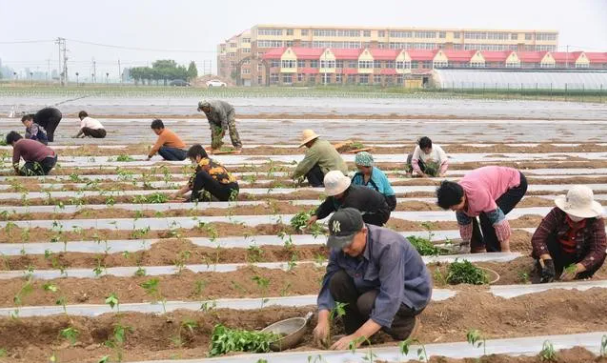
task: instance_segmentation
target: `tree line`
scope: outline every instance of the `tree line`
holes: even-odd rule
[[[140,82],[150,84],[154,80],[158,85],[161,81],[165,84],[170,81],[175,80],[190,80],[195,79],[198,75],[196,64],[192,60],[187,69],[184,65],[179,65],[173,60],[157,60],[152,65],[152,67],[135,67],[130,69],[130,76],[134,79],[136,84]]]

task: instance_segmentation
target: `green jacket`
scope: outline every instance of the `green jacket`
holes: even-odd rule
[[[294,180],[306,175],[317,163],[324,174],[334,170],[341,170],[346,176],[348,171],[347,167],[337,150],[328,141],[317,139],[311,147],[307,149],[304,159],[299,163],[293,175]]]

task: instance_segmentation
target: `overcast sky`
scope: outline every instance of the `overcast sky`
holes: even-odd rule
[[[91,75],[93,57],[97,62],[97,75],[109,72],[111,78],[117,78],[119,58],[123,66],[144,65],[156,59],[174,59],[181,63],[196,61],[201,74],[204,61],[215,71],[217,43],[258,23],[368,26],[457,27],[503,29],[546,29],[560,31],[560,48],[570,45],[572,50],[607,51],[607,0],[425,0],[383,0],[378,2],[358,0],[298,0],[290,1],[252,0],[119,0],[90,1],[86,0],[0,0],[0,58],[5,65],[18,70],[28,67],[32,70],[45,71],[58,67],[58,48],[53,42],[20,44],[5,44],[14,41],[50,40],[60,37],[68,38],[69,72],[71,78],[77,70],[82,75]],[[83,41],[132,48],[152,48],[158,51],[141,51],[86,45],[74,41]],[[182,49],[189,52],[175,52]]]

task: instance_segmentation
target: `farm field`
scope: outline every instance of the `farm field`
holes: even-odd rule
[[[371,108],[378,118],[354,119],[336,113],[330,119],[295,117],[306,102],[294,99],[281,106],[258,99],[247,101],[259,108],[254,117],[242,119],[238,125],[244,143],[243,154],[213,156],[237,177],[241,188],[237,200],[230,202],[178,203],[170,199],[175,190],[186,183],[193,171],[189,162],[146,161],[146,153],[156,137],[148,127],[155,110],[164,106],[152,100],[152,111],[99,97],[67,106],[68,114],[84,109],[104,109],[99,118],[108,128],[107,140],[71,140],[79,125],[73,116],[66,116],[58,128],[56,142],[51,145],[59,155],[59,164],[49,176],[24,178],[11,175],[11,147],[0,148],[0,361],[10,363],[37,362],[194,362],[393,362],[425,359],[418,354],[447,356],[446,363],[493,354],[482,362],[536,362],[540,353],[549,355],[551,346],[563,362],[590,362],[607,349],[607,265],[588,281],[531,285],[531,234],[554,205],[553,199],[578,183],[591,186],[599,203],[607,203],[607,113],[604,106],[567,104],[567,120],[551,120],[553,109],[529,104],[536,112],[530,116],[515,107],[526,107],[526,101],[519,101],[500,117],[479,119],[480,108],[469,100],[471,112],[463,105],[455,118],[447,108],[436,111],[430,119],[393,117],[401,112],[398,101],[385,108],[375,99]],[[440,210],[435,203],[434,192],[442,179],[407,178],[404,168],[407,152],[412,152],[416,138],[426,135],[442,146],[451,159],[447,179],[458,180],[469,170],[490,164],[520,168],[530,181],[527,195],[508,217],[514,230],[510,253],[459,255],[431,253],[423,257],[434,279],[433,300],[421,316],[422,329],[408,355],[384,333],[372,339],[372,347],[343,352],[322,351],[311,340],[316,315],[312,317],[303,340],[296,348],[280,353],[248,354],[209,358],[213,329],[218,323],[230,328],[258,330],[280,320],[316,312],[316,297],[328,258],[322,221],[314,234],[296,229],[290,222],[298,213],[311,211],[323,200],[323,189],[298,186],[288,176],[305,151],[296,147],[299,133],[309,127],[331,141],[356,140],[371,148],[378,167],[387,173],[399,201],[386,226],[404,235],[427,240],[438,247],[460,236],[454,212]],[[190,117],[182,100],[176,100],[177,106],[169,105],[167,126],[183,136],[186,143],[211,143],[206,120]],[[492,285],[451,285],[444,279],[444,268],[456,261],[469,261],[500,276]],[[0,133],[23,129],[17,118],[1,118]],[[485,346],[468,344],[467,334],[477,329]],[[48,100],[20,98],[20,103],[41,106]],[[18,101],[14,99],[0,101],[3,114]],[[343,153],[350,171],[355,170],[353,154]],[[114,117],[124,111],[125,106],[128,118]]]

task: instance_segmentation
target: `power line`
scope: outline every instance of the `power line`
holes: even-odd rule
[[[106,44],[84,41],[77,40],[71,39],[66,39],[75,43],[90,45],[111,48],[129,50],[141,51],[160,52],[164,52],[187,53],[216,53],[216,51],[195,50],[163,49],[146,48],[132,47],[123,46]]]
[[[22,41],[4,41],[0,42],[0,44],[21,44],[40,43],[50,43],[56,41],[54,40],[24,40]]]

